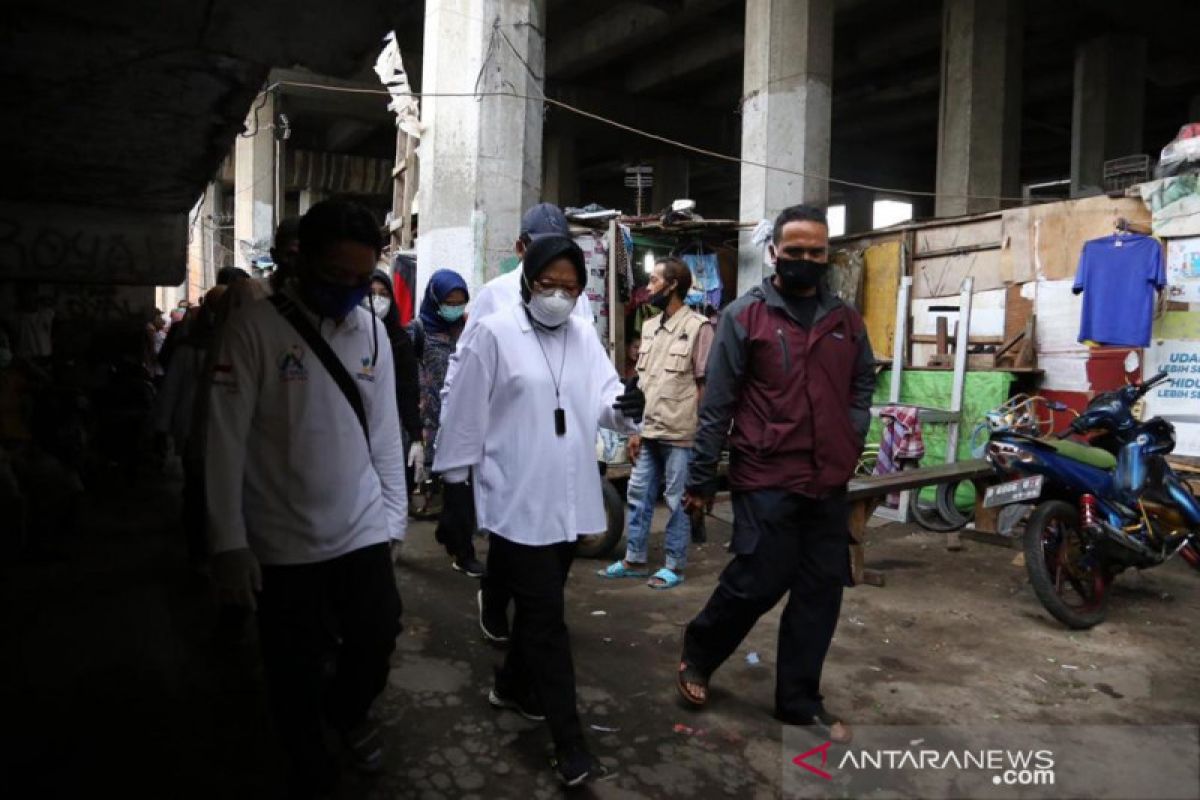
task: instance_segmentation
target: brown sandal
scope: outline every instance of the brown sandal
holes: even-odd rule
[[[681,660],[677,676],[677,688],[681,696],[689,703],[694,706],[701,707],[705,705],[708,699],[708,679],[695,667]],[[698,695],[688,689],[688,684],[703,686],[704,692],[703,696]]]

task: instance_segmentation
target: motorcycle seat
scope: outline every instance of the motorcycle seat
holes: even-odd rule
[[[1107,471],[1114,470],[1118,464],[1115,456],[1106,450],[1066,439],[1044,438],[1039,438],[1034,440],[1039,444],[1055,451],[1064,457],[1092,467]]]

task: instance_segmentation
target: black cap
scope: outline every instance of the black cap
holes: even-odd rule
[[[533,240],[546,235],[570,236],[570,230],[568,221],[561,209],[556,205],[549,203],[540,203],[527,210],[522,217],[520,235]]]

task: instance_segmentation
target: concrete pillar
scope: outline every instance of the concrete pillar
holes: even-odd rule
[[[545,0],[426,0],[422,84],[422,121],[424,128],[418,151],[420,162],[418,265],[418,295],[429,275],[439,267],[458,270],[473,289],[498,274],[501,260],[511,255],[523,210],[541,200],[543,103],[511,96],[437,97],[437,93],[506,93],[538,98],[543,92]]]
[[[298,194],[298,215],[302,216],[314,205],[324,199],[324,193],[316,189],[301,189]]]
[[[245,135],[240,135],[235,143],[234,220],[235,265],[248,270],[254,258],[269,252],[273,231],[273,221],[275,197],[275,163],[276,147],[274,137],[275,100],[273,91],[255,100],[247,117]]]
[[[1023,21],[1021,0],[944,0],[939,131],[935,215],[950,216],[997,210],[1003,205],[998,197],[1019,197],[1020,116]]]
[[[657,213],[669,208],[674,199],[689,199],[689,163],[687,157],[681,154],[673,154],[659,157],[654,160],[654,183],[652,189],[652,198],[650,211]]]
[[[216,217],[219,212],[219,195],[222,188],[217,181],[208,185],[204,194],[197,202],[190,214],[191,227],[189,233],[187,257],[187,275],[182,296],[195,304],[205,292],[215,284],[215,253],[218,235]]]
[[[577,206],[581,203],[576,140],[567,136],[552,136],[546,138],[544,152],[544,183],[543,200],[564,207],[571,205]]]
[[[814,177],[806,177],[744,164],[741,169],[740,220],[773,219],[784,207],[803,202],[827,206],[830,157],[830,107],[833,37],[833,0],[746,0],[743,103],[742,108],[742,156],[745,160],[782,167]],[[762,251],[753,245],[751,232],[743,231],[739,239],[739,294],[760,282],[764,273]]]
[[[846,234],[868,232],[873,229],[873,215],[875,196],[872,191],[857,189],[847,189],[844,198],[846,208],[845,225]]]
[[[1079,45],[1076,51],[1074,83],[1071,161],[1071,196],[1077,197],[1103,193],[1103,163],[1107,160],[1143,153],[1144,95],[1147,49],[1145,37],[1111,35],[1096,38]]]

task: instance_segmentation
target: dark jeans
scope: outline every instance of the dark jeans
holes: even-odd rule
[[[359,549],[332,560],[310,564],[262,567],[263,590],[258,600],[258,617],[265,670],[275,723],[299,786],[326,790],[336,779],[336,764],[324,744],[325,723],[344,733],[365,722],[371,703],[386,685],[395,640],[400,631],[401,601],[396,586],[387,543]],[[329,663],[336,665],[331,679],[326,676]]]
[[[497,675],[497,690],[506,696],[520,699],[532,696],[544,710],[554,743],[560,750],[582,745],[583,735],[576,705],[576,688],[569,636],[564,617],[565,606],[564,589],[574,553],[574,542],[543,546],[531,546],[514,543],[492,534],[488,554],[488,582],[510,594],[516,603],[510,648],[503,666]]]
[[[843,492],[820,501],[777,490],[734,493],[735,535],[750,549],[735,556],[721,574],[718,585],[702,612],[686,627],[683,659],[709,676],[734,652],[761,615],[772,609],[786,593],[789,597],[781,619],[778,642],[775,711],[782,719],[808,719],[823,707],[819,688],[823,664],[837,624],[844,586],[850,584],[848,509]]]

